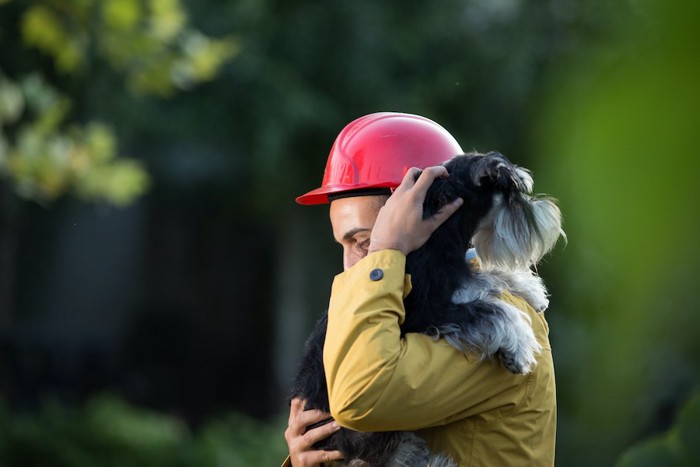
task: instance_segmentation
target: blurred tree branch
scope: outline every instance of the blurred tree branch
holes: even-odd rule
[[[104,68],[124,82],[123,88],[110,88],[108,92],[123,96],[150,96],[166,98],[215,77],[223,65],[239,53],[237,39],[231,36],[218,39],[209,37],[190,25],[181,0],[42,0],[38,1],[0,0],[0,132],[0,227],[0,329],[9,329],[12,323],[17,231],[20,206],[12,192],[22,198],[46,205],[65,195],[72,195],[84,200],[124,207],[145,193],[150,185],[150,176],[141,161],[124,157],[119,153],[116,132],[111,126],[94,118],[90,112],[74,112],[75,104],[84,100],[84,93],[94,79],[93,70]]]
[[[101,201],[117,205],[126,205],[145,192],[149,184],[148,174],[139,161],[126,159],[118,155],[115,133],[108,125],[91,120],[81,123],[71,121],[71,104],[76,97],[58,91],[61,76],[68,75],[87,86],[90,80],[90,68],[96,61],[104,62],[125,80],[125,93],[166,97],[215,77],[221,67],[238,52],[236,38],[212,39],[190,26],[180,0],[112,0],[101,2],[92,0],[46,1],[36,2],[8,1],[0,4],[1,9],[13,8],[19,15],[19,40],[0,39],[3,49],[18,48],[33,50],[51,58],[52,70],[28,70],[3,63],[0,73],[0,177],[9,181],[20,196],[43,203],[53,200],[66,193],[73,193],[82,199]]]

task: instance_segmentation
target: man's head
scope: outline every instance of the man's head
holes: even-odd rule
[[[366,255],[371,231],[380,210],[393,190],[398,187],[407,171],[412,167],[424,168],[440,164],[463,151],[455,139],[440,124],[421,116],[403,113],[383,112],[363,116],[348,124],[338,135],[330,152],[325,169],[322,186],[297,198],[297,203],[308,205],[330,203],[330,216],[335,240],[343,246],[344,268],[349,268]]]

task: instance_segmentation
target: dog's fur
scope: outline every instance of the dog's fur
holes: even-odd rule
[[[531,196],[533,181],[528,171],[512,164],[500,153],[492,152],[485,155],[474,153],[457,156],[444,164],[451,176],[435,180],[428,190],[424,204],[424,218],[430,217],[459,196],[465,200],[460,209],[435,231],[425,245],[407,256],[406,272],[412,276],[413,289],[405,299],[406,317],[401,329],[402,333],[417,332],[444,338],[460,351],[477,354],[482,358],[497,358],[506,369],[517,374],[529,373],[537,363],[536,356],[541,351],[526,313],[501,299],[504,290],[521,296],[537,311],[543,311],[548,305],[547,293],[541,279],[531,270],[563,235],[560,211],[552,199]],[[343,451],[346,465],[359,466],[454,466],[450,459],[432,454],[422,439],[409,432],[362,433],[342,429],[316,445],[318,449]],[[322,361],[322,352],[326,334],[327,318],[324,314],[308,340],[290,396],[307,400],[307,409],[329,410],[326,381]],[[472,244],[476,248],[480,266],[465,260],[465,254]]]

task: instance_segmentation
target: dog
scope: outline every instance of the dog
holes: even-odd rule
[[[400,333],[423,333],[445,340],[460,351],[498,360],[509,372],[527,375],[534,367],[541,348],[534,335],[529,315],[501,299],[504,290],[522,297],[539,313],[548,307],[548,295],[542,280],[532,269],[555,245],[560,237],[566,238],[561,225],[561,212],[552,198],[532,195],[533,180],[528,170],[515,165],[497,151],[484,154],[473,152],[455,157],[445,163],[449,176],[435,180],[428,189],[423,208],[423,217],[428,218],[458,197],[463,198],[464,204],[437,229],[423,246],[406,257],[406,273],[412,276],[412,291],[404,300],[406,315]],[[422,466],[447,467],[456,465],[451,459],[431,453],[426,443],[412,432],[360,433],[344,428],[314,446],[319,449],[343,451],[345,458],[343,466]],[[329,411],[327,388],[322,358],[328,315],[323,315],[307,341],[289,398],[299,397],[306,400],[306,409]],[[466,261],[469,247],[475,249],[479,261]]]

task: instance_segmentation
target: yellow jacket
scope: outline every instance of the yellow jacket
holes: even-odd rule
[[[403,299],[411,290],[410,276],[405,274],[405,256],[397,251],[387,250],[371,254],[335,278],[330,299],[328,328],[324,352],[324,363],[328,385],[331,413],[340,425],[358,431],[414,430],[427,441],[433,451],[447,454],[462,466],[554,466],[556,415],[555,379],[547,323],[542,313],[537,313],[521,298],[505,293],[501,298],[529,314],[537,338],[543,349],[533,372],[528,375],[512,375],[497,362],[464,355],[445,342],[422,334],[410,333],[401,338],[399,326],[403,321],[405,313]],[[384,276],[379,280],[370,280],[370,272],[381,268]]]

